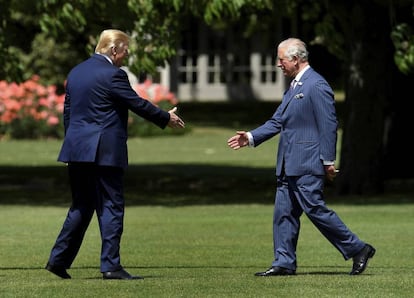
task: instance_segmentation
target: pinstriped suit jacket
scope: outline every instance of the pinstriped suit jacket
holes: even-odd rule
[[[325,175],[323,160],[332,161],[336,160],[337,125],[337,121],[333,91],[325,79],[310,67],[304,74],[294,89],[285,92],[281,103],[271,118],[262,125],[251,131],[256,146],[278,134],[280,135],[277,157],[276,175],[281,176],[283,165],[286,176],[299,176],[307,174],[318,175]]]
[[[136,92],[131,88],[127,75],[123,70],[113,65],[102,55],[94,54],[88,59],[74,67],[68,75],[64,108],[64,115],[65,137],[58,159],[63,162],[92,162],[102,166],[112,166],[125,168],[128,164],[127,147],[127,131],[128,109],[164,129],[168,123],[170,118],[168,112],[162,110],[148,101],[138,96]]]

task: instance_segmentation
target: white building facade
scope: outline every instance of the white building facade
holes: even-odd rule
[[[181,47],[178,51],[178,55],[172,59],[166,67],[160,70],[160,83],[170,89],[180,101],[224,101],[247,100],[259,100],[272,101],[281,99],[286,86],[286,81],[282,73],[276,66],[276,59],[277,53],[276,44],[277,40],[276,36],[268,38],[273,40],[268,41],[264,36],[256,36],[245,38],[235,27],[223,31],[213,30],[199,24],[195,24],[190,32],[183,33]]]

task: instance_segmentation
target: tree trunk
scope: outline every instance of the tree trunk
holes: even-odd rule
[[[386,123],[386,145],[384,155],[384,177],[386,180],[398,180],[414,178],[414,174],[413,170],[414,166],[413,150],[411,145],[414,126],[413,114],[410,108],[413,100],[412,87],[414,80],[414,74],[409,75],[405,75],[400,72],[394,66],[393,75],[393,87],[390,93],[390,100],[392,103],[392,108],[388,116]]]
[[[346,99],[340,162],[341,172],[336,181],[338,194],[375,194],[382,193],[384,189],[383,157],[384,153],[384,127],[388,97],[391,84],[389,68],[392,62],[392,52],[390,46],[391,42],[389,37],[390,25],[387,21],[387,9],[363,2],[355,4],[349,12],[352,22],[347,24],[351,27],[345,30],[345,39],[348,43],[350,54],[349,58],[347,80],[345,90]]]

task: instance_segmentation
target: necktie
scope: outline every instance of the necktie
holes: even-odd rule
[[[296,82],[296,79],[295,79],[291,81],[290,88],[292,90],[295,88],[297,80]]]

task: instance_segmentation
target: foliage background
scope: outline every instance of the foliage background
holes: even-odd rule
[[[291,36],[299,36],[310,44],[322,46],[341,61],[340,69],[345,97],[345,106],[341,163],[341,175],[338,180],[340,194],[372,194],[384,192],[385,183],[390,179],[413,179],[414,158],[406,160],[404,168],[395,162],[395,156],[410,156],[410,147],[406,145],[406,128],[411,126],[410,89],[414,74],[412,64],[414,57],[412,42],[413,0],[390,1],[386,0],[362,1],[323,0],[319,1],[297,0],[207,0],[203,1],[185,0],[134,0],[112,1],[77,0],[73,1],[53,0],[0,0],[2,22],[0,24],[0,62],[3,66],[0,70],[0,78],[9,81],[21,82],[42,71],[41,76],[44,85],[55,84],[59,91],[65,75],[74,64],[88,57],[93,50],[98,35],[104,28],[113,27],[136,33],[133,37],[135,50],[130,61],[130,68],[140,76],[153,73],[173,56],[179,48],[181,31],[191,29],[189,20],[194,19],[212,28],[220,29],[229,26],[237,26],[244,36],[262,36],[266,34],[275,34],[275,39]]]

